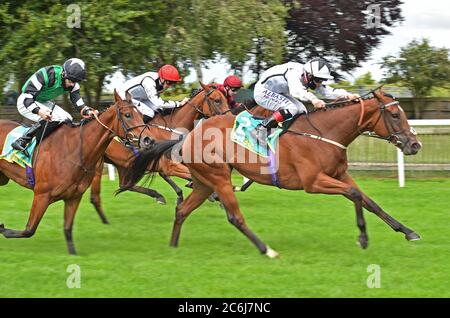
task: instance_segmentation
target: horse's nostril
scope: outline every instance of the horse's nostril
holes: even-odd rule
[[[419,142],[415,142],[411,145],[412,149],[417,150],[419,150],[421,147],[421,143]]]

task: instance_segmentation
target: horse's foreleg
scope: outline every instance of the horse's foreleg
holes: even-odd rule
[[[342,181],[336,179],[324,174],[321,174],[310,184],[305,183],[304,186],[306,192],[312,193],[335,194],[339,194],[343,195],[350,200],[354,202],[357,222],[357,225],[360,231],[360,235],[358,241],[360,245],[363,249],[367,248],[368,244],[368,236],[366,230],[366,224],[364,218],[362,206],[363,204],[362,199],[362,195],[358,188],[353,184],[349,184]]]
[[[183,193],[180,187],[164,173],[163,172],[159,172],[159,174],[172,188],[176,193],[177,195],[177,202],[176,200],[177,205],[181,204],[181,203],[183,200]]]
[[[189,215],[191,213],[205,201],[208,196],[212,193],[212,189],[202,183],[195,178],[193,181],[193,190],[186,199],[179,204],[176,208],[175,219],[173,227],[170,245],[174,247],[178,246],[179,237],[182,225],[185,220]]]
[[[66,240],[69,253],[69,254],[74,255],[76,254],[76,250],[73,241],[72,235],[73,221],[81,199],[81,195],[80,197],[68,200],[65,200],[64,217],[64,232]]]
[[[48,194],[43,194],[41,195],[35,195],[33,201],[32,206],[27,224],[25,230],[17,230],[9,229],[5,228],[3,224],[0,224],[0,233],[4,235],[7,238],[27,238],[33,236],[44,214],[50,203]]]
[[[420,239],[420,236],[412,230],[408,228],[399,222],[384,211],[379,206],[360,190],[358,189],[362,195],[363,207],[369,211],[375,214],[386,223],[395,231],[404,233],[406,239],[411,241]],[[345,174],[342,178],[343,181],[347,183],[352,185],[357,188],[357,185],[349,174]]]
[[[105,215],[101,205],[101,199],[100,195],[101,189],[101,181],[103,170],[104,164],[103,160],[100,160],[97,164],[96,168],[96,172],[92,182],[91,185],[91,192],[90,201],[94,206],[100,218],[104,224],[109,224],[109,223]]]

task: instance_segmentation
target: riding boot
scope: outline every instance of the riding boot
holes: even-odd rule
[[[276,118],[275,118],[273,114],[272,116],[267,118],[263,120],[261,124],[264,128],[268,129],[277,127],[278,126],[278,122]]]
[[[41,127],[41,122],[37,122],[31,126],[25,133],[23,136],[14,141],[11,145],[12,148],[19,151],[23,152],[28,158],[30,155],[26,149],[26,148]]]
[[[267,118],[262,122],[262,126],[266,128],[273,128],[277,127],[279,123],[282,123],[287,120],[293,117],[289,110],[283,109],[280,110],[275,112],[274,112],[271,117]]]

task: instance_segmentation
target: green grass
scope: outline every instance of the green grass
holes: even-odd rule
[[[156,205],[150,198],[134,193],[124,193],[117,197],[111,196],[118,184],[104,180],[103,185],[104,207],[112,225],[102,225],[86,196],[83,200],[75,222],[74,237],[79,256],[68,256],[62,230],[63,204],[58,202],[49,208],[35,236],[29,239],[0,239],[0,297],[450,297],[450,243],[449,239],[450,209],[450,179],[408,180],[405,188],[399,190],[396,179],[358,178],[358,182],[368,195],[393,216],[422,235],[422,241],[407,242],[401,234],[394,232],[373,214],[365,213],[370,241],[368,250],[362,250],[355,244],[358,233],[353,205],[343,197],[308,194],[256,185],[237,195],[249,226],[265,242],[283,255],[280,259],[270,259],[259,254],[252,244],[227,222],[223,211],[215,204],[207,202],[190,217],[184,225],[178,249],[168,247],[173,218],[175,195],[157,178],[155,185],[168,198],[168,206]],[[0,189],[0,221],[9,228],[22,229],[25,225],[33,193],[12,183]],[[68,264],[78,264],[81,269],[81,289],[66,288]],[[366,286],[368,275],[367,268],[371,263],[381,266],[381,288],[371,289]]]

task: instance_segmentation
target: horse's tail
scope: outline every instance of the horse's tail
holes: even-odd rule
[[[125,176],[124,183],[116,193],[116,195],[131,188],[136,185],[137,181],[138,183],[146,173],[150,175],[151,179],[158,170],[158,165],[161,158],[164,154],[169,154],[172,148],[177,144],[183,142],[179,140],[164,140],[166,141],[155,142],[149,149],[141,151],[125,172]]]

